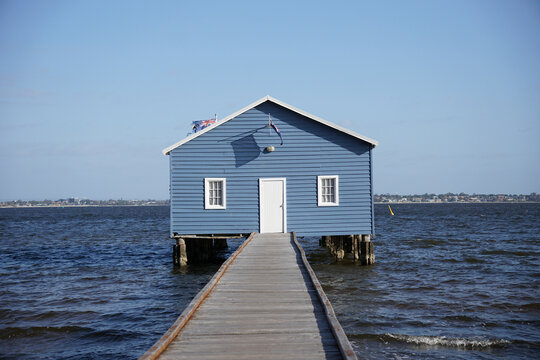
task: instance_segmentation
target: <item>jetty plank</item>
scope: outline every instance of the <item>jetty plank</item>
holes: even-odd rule
[[[228,264],[219,277],[199,301],[190,305],[194,310],[188,315],[182,314],[187,320],[177,329],[169,331],[169,338],[161,340],[140,359],[217,359],[221,360],[240,359],[357,359],[334,314],[330,305],[303,253],[293,234],[253,234]]]

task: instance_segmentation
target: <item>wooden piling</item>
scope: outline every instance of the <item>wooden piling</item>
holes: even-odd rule
[[[185,240],[181,238],[179,239],[178,240],[178,265],[181,266],[186,266],[188,262]]]
[[[370,240],[370,234],[362,234],[360,235],[339,235],[325,236],[321,237],[319,241],[320,245],[328,248],[333,256],[335,256],[336,260],[340,261],[344,259],[346,254],[351,254],[351,259],[354,261],[359,261],[364,265],[370,265],[375,263],[375,257],[373,248],[373,244]]]
[[[362,234],[362,240],[360,243],[360,260],[362,265],[371,265],[375,263],[375,258],[373,244],[370,240],[370,235],[368,234]]]
[[[173,245],[173,263],[175,266],[179,266],[179,261],[178,257],[179,253],[178,252],[178,245],[174,244],[176,245]]]
[[[331,240],[331,236],[322,236],[321,239],[321,243],[320,241],[321,246],[325,247],[329,247],[330,245]]]
[[[353,254],[353,241],[354,235],[349,235],[344,237],[344,249],[345,253]]]
[[[173,264],[176,266],[183,266],[187,265],[187,260],[186,247],[184,239],[180,238],[176,238],[176,243],[173,247]]]
[[[176,245],[173,246],[173,264],[177,266],[182,266],[187,265],[188,261],[191,264],[212,262],[216,257],[216,250],[223,250],[228,248],[227,240],[231,238],[241,238],[246,237],[242,234],[205,234],[201,235],[195,234],[190,235],[173,233],[173,237],[176,241]]]
[[[344,241],[343,236],[338,236],[337,239],[338,244],[336,254],[337,260],[343,260],[345,255],[344,245]]]
[[[358,256],[358,251],[357,236],[355,235],[351,235],[351,247],[352,257],[354,261],[357,261],[359,257]]]
[[[323,239],[323,243],[324,243],[326,247],[328,247],[332,255],[334,255],[338,261],[343,259],[345,254],[343,241],[343,237],[341,236],[324,236]]]

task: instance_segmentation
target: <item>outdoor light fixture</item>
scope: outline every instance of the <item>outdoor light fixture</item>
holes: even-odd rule
[[[274,146],[268,146],[267,148],[266,146],[266,151],[269,152],[273,152],[275,150]]]

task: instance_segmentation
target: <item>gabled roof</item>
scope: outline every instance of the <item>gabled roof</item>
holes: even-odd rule
[[[306,117],[330,127],[354,137],[369,143],[373,145],[374,147],[378,145],[377,141],[347,129],[304,111],[293,106],[285,103],[268,95],[220,120],[216,123],[198,132],[193,134],[174,144],[166,148],[162,151],[164,155],[168,155],[171,151],[180,146],[227,122],[232,119],[245,112],[267,101],[270,101],[281,106]]]

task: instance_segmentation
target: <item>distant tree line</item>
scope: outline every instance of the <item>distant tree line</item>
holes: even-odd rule
[[[155,200],[151,199],[145,200],[126,200],[120,199],[98,200],[71,198],[66,199],[50,200],[47,199],[43,200],[20,200],[0,202],[0,206],[5,207],[27,207],[52,206],[50,207],[59,206],[169,206],[169,200]]]
[[[463,202],[476,202],[480,203],[489,202],[540,202],[540,196],[535,193],[532,193],[528,195],[518,194],[468,194],[461,192],[463,193],[457,193],[435,194],[432,193],[404,195],[392,194],[378,194],[374,195],[374,201],[381,203],[392,203],[401,202],[412,203],[416,202],[429,203],[440,203]]]

